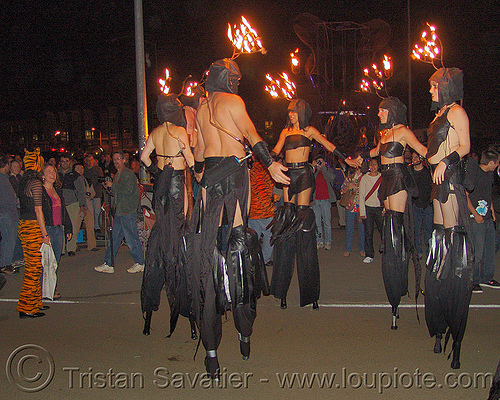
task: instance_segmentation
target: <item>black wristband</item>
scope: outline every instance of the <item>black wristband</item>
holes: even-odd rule
[[[370,154],[370,150],[363,150],[360,154],[360,155],[363,159],[364,160],[369,160],[371,158]]]
[[[201,173],[203,171],[204,165],[204,161],[200,162],[195,160],[194,167],[194,172],[197,173]]]
[[[447,165],[448,168],[450,165],[454,165],[457,164],[460,160],[460,155],[455,151],[454,151],[446,157],[441,160]]]
[[[279,156],[279,154],[278,154],[273,151],[271,151],[270,154],[272,158],[276,161],[278,160]]]
[[[264,141],[260,141],[253,146],[253,150],[259,159],[265,166],[267,169],[273,162],[273,160],[267,148],[267,146]]]
[[[339,148],[335,148],[335,151],[334,149],[333,154],[343,161],[347,158],[340,150],[337,149]]]
[[[152,175],[156,175],[159,171],[159,168],[155,165],[152,163],[148,166],[146,166],[146,170],[150,172]]]

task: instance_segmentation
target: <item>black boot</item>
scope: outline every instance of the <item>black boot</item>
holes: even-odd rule
[[[145,318],[143,333],[145,335],[150,335],[150,328],[152,315],[152,311],[147,311],[148,312],[145,312],[144,320]]]
[[[191,329],[191,338],[192,340],[196,340],[198,339],[196,327],[195,320],[194,316],[191,314],[190,313],[189,318]]]
[[[205,358],[205,365],[208,376],[212,379],[216,381],[219,381],[220,377],[220,368],[216,352],[216,350],[209,350],[211,351],[207,351],[207,355]]]
[[[280,305],[281,309],[286,309],[287,307],[287,305],[286,298],[282,298],[281,300],[281,304]]]
[[[459,369],[460,367],[460,358],[461,342],[454,341],[453,346],[453,351],[452,349],[453,355],[451,366],[452,369]]]
[[[241,335],[241,333],[239,333],[240,349],[240,351],[243,357],[243,360],[247,360],[249,358],[250,354],[250,337],[246,337]]]

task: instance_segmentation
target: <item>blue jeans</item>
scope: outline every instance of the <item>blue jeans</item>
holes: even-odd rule
[[[346,221],[346,233],[345,250],[349,252],[352,250],[352,244],[355,224],[357,224],[358,230],[358,252],[364,251],[365,247],[364,228],[363,223],[358,223],[359,216],[359,212],[352,212],[346,209],[345,213]]]
[[[331,204],[329,199],[325,200],[315,200],[312,207],[315,214],[317,230],[316,233],[316,238],[317,242],[332,243],[331,212]],[[324,230],[324,236],[322,235]]]
[[[99,224],[99,217],[101,205],[101,198],[94,197],[91,201],[94,211],[94,228],[95,230],[100,229]]]
[[[433,227],[433,206],[431,205],[425,208],[421,208],[413,204],[415,246],[418,254],[422,254],[427,253],[427,249],[431,238]],[[425,246],[425,249],[423,248],[422,243],[422,227]]]
[[[495,268],[495,231],[494,224],[492,219],[486,220],[481,224],[478,223],[471,219],[471,227],[473,235],[474,245],[474,273],[473,282],[474,284],[485,283],[493,279]]]
[[[265,264],[270,261],[272,257],[272,253],[273,249],[270,243],[271,235],[271,231],[266,228],[273,218],[269,217],[264,219],[248,219],[248,227],[249,227],[255,230],[260,239],[261,234],[263,235],[262,250]]]
[[[14,261],[13,258],[17,235],[18,219],[13,219],[10,214],[0,214],[0,231],[1,235],[0,248],[0,267],[3,267],[9,265]]]
[[[135,263],[144,264],[144,260],[142,248],[138,234],[137,227],[137,213],[130,214],[119,216],[115,216],[113,220],[112,233],[113,249],[108,245],[104,259],[105,264],[111,265],[111,252],[112,250],[115,257],[123,239],[125,239]]]
[[[64,240],[64,234],[62,226],[46,226],[47,233],[50,237],[52,248],[58,264],[61,256]]]

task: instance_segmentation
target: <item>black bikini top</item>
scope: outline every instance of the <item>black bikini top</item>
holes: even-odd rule
[[[305,136],[301,134],[291,134],[293,135],[289,135],[285,138],[285,142],[284,147],[285,151],[292,150],[301,147],[310,147],[312,143],[310,139]]]
[[[404,147],[400,142],[394,141],[390,141],[392,142],[381,143],[380,146],[380,154],[385,157],[390,158],[394,158],[403,156],[404,151]]]
[[[451,106],[444,111],[442,115],[436,118],[430,125],[427,131],[428,139],[428,148],[427,159],[428,159],[435,155],[438,151],[439,147],[446,139],[451,125],[447,118],[448,113],[451,108]]]

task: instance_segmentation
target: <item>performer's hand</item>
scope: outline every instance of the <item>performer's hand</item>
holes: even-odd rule
[[[445,174],[447,167],[447,166],[442,160],[437,166],[434,172],[433,177],[433,182],[438,185],[442,183],[444,180]]]
[[[271,176],[276,182],[281,183],[287,185],[289,185],[290,181],[290,178],[286,175],[283,173],[289,169],[283,165],[279,163],[274,161],[268,168],[269,172]]]
[[[198,183],[201,181],[203,174],[203,172],[197,173],[195,171],[194,176],[195,178]]]
[[[481,215],[477,214],[475,215],[474,216],[475,222],[480,224],[484,223],[484,219]]]
[[[51,245],[50,237],[47,234],[46,236],[42,238],[42,242],[48,245]]]
[[[359,167],[362,165],[363,159],[359,155],[356,159],[348,158],[345,159],[345,162],[350,166],[354,168]]]
[[[69,234],[66,234],[67,241],[70,241],[72,237],[72,233],[67,233]]]

